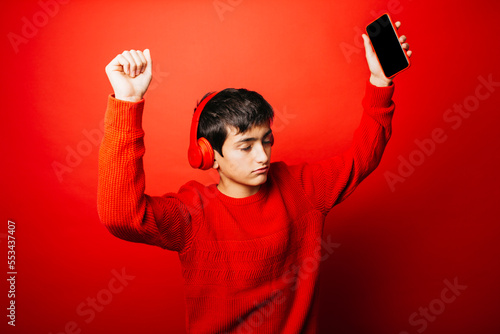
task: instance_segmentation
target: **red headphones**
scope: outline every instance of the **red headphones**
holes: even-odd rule
[[[204,170],[210,169],[213,165],[214,161],[214,153],[213,149],[211,145],[207,139],[203,137],[197,138],[197,134],[200,116],[205,106],[218,92],[214,92],[205,98],[197,107],[194,113],[191,127],[190,136],[190,145],[188,151],[188,158],[190,165],[194,168],[198,168]]]

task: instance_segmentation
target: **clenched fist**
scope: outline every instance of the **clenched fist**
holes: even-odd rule
[[[148,88],[152,78],[152,62],[149,49],[145,49],[144,52],[136,50],[125,51],[114,58],[106,67],[106,72],[115,94],[115,98],[126,101],[135,102],[139,101],[142,99]]]

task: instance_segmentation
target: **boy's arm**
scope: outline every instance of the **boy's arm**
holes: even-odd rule
[[[98,210],[100,219],[112,234],[124,240],[149,244],[181,252],[192,237],[191,216],[185,204],[174,195],[154,198],[144,194],[145,184],[145,176],[143,168],[144,142],[144,132],[142,128],[142,115],[144,104],[143,96],[151,80],[151,60],[148,52],[132,55],[127,51],[128,55],[120,54],[105,68],[116,95],[109,97],[105,118],[105,132],[99,153]],[[135,57],[140,60],[135,63]]]
[[[394,104],[391,99],[394,91],[393,81],[385,76],[367,35],[363,34],[366,58],[371,75],[367,83],[365,96],[362,102],[364,112],[359,126],[354,135],[353,141],[349,150],[343,154],[316,164],[305,164],[291,167],[290,171],[300,183],[306,194],[311,200],[314,206],[325,214],[335,205],[339,203],[349,196],[359,183],[377,167],[381,158],[392,131],[391,124],[394,108]],[[407,54],[410,58],[412,52],[406,42],[406,36],[402,35],[399,39],[403,49],[407,50]],[[397,29],[401,26],[401,22],[396,22]]]
[[[391,135],[391,122],[394,109],[394,104],[391,99],[394,89],[394,85],[383,87],[376,87],[367,81],[365,96],[362,103],[364,110],[360,124],[354,134],[353,140],[350,148],[342,154],[314,164],[303,164],[289,167],[291,174],[299,181],[307,196],[315,207],[325,214],[335,205],[347,198],[362,180],[367,176],[378,166],[387,143]]]

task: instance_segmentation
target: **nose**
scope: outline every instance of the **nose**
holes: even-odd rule
[[[255,150],[254,148],[255,156],[255,161],[260,164],[266,164],[269,162],[271,151],[271,147],[268,147],[261,144],[257,145],[255,145]]]

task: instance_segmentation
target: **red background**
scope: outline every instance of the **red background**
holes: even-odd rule
[[[103,67],[122,50],[150,48],[154,62],[153,83],[147,94],[145,112],[147,193],[157,195],[176,190],[190,178],[213,184],[216,175],[190,169],[186,159],[191,113],[197,100],[208,91],[241,86],[261,93],[277,110],[273,160],[299,161],[316,160],[345,150],[360,119],[364,84],[369,74],[358,34],[378,13],[386,11],[403,23],[399,33],[407,35],[413,53],[411,69],[396,77],[394,132],[381,164],[345,203],[335,208],[327,218],[324,236],[341,245],[321,266],[321,333],[461,333],[500,333],[498,314],[500,308],[499,225],[494,213],[498,203],[498,133],[500,86],[477,105],[472,105],[479,75],[499,83],[498,1],[265,1],[261,0],[145,1],[70,1],[44,11],[41,1],[6,1],[1,14],[2,57],[2,202],[0,240],[3,278],[7,271],[7,219],[16,222],[16,257],[18,274],[16,284],[16,328],[6,326],[7,286],[2,278],[1,328],[13,333],[184,333],[183,284],[177,254],[116,239],[100,224],[96,210],[97,163],[98,145],[88,140],[85,133],[98,134],[110,89]],[[77,313],[77,308],[89,298],[104,297],[115,270],[123,270],[133,278],[92,319]],[[445,279],[468,287],[451,303],[445,305],[425,327],[409,323],[409,317],[421,307],[439,307]],[[443,118],[449,108],[467,102],[473,110],[456,129]],[[424,156],[414,141],[429,139],[434,129],[444,129],[447,138]],[[420,165],[391,188],[386,178],[388,172],[397,173],[403,161],[411,158]],[[218,2],[230,7],[220,14],[214,7]],[[11,43],[13,34],[24,39],[22,44]],[[67,166],[59,177],[52,166]],[[35,21],[40,26],[30,30],[24,26]],[[68,151],[78,152],[68,161]]]

